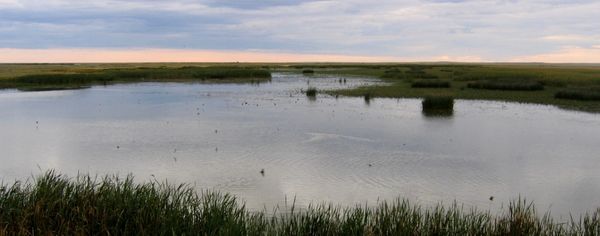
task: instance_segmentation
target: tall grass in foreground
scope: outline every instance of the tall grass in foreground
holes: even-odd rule
[[[547,214],[542,216],[537,213],[533,204],[521,199],[510,202],[502,213],[496,214],[473,209],[467,210],[456,203],[448,206],[422,207],[403,199],[381,202],[373,206],[359,206],[344,208],[331,205],[313,205],[301,210],[293,209],[289,212],[268,215],[262,212],[250,212],[234,196],[212,192],[198,193],[186,185],[170,185],[166,183],[152,182],[139,184],[135,183],[132,176],[95,178],[85,175],[70,179],[54,172],[48,172],[30,182],[18,182],[0,187],[0,234],[29,235],[90,235],[94,234],[115,235],[147,234],[156,235],[370,235],[600,235],[600,210],[563,222],[556,221]]]

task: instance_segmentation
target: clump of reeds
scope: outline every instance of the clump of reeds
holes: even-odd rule
[[[423,99],[422,104],[422,112],[427,116],[451,116],[453,113],[454,102],[454,98],[450,96],[428,96]]]
[[[368,92],[364,94],[364,100],[367,105],[370,104],[371,101],[373,97],[371,93],[369,92]]]
[[[311,97],[316,97],[318,91],[317,90],[315,87],[310,87],[305,91],[306,95],[306,96]]]
[[[450,96],[428,96],[423,99],[422,103],[423,109],[453,109],[454,103],[454,98]]]
[[[544,88],[543,84],[537,81],[523,80],[525,81],[515,80],[493,80],[491,81],[480,81],[474,82],[467,84],[468,88],[478,89],[497,90],[507,90],[526,91],[530,91],[543,90]]]
[[[437,80],[416,80],[418,81],[414,81],[411,85],[412,88],[447,88],[451,87],[451,85],[449,81]]]
[[[304,74],[313,74],[314,72],[314,70],[310,69],[305,69],[301,72]]]
[[[580,100],[583,101],[600,101],[600,89],[595,89],[573,88],[571,89],[567,89],[559,91],[555,94],[555,98],[562,99]]]
[[[101,178],[84,175],[70,178],[51,171],[28,182],[21,182],[0,186],[0,235],[141,235],[149,234],[156,235],[596,235],[600,234],[600,209],[565,221],[555,221],[548,213],[540,217],[531,202],[520,199],[510,202],[508,208],[496,215],[488,211],[466,210],[457,203],[430,207],[419,206],[401,198],[390,201],[382,201],[372,207],[367,205],[343,208],[328,204],[311,205],[301,210],[292,205],[291,211],[272,214],[250,211],[233,196],[212,192],[197,192],[187,185],[171,185],[154,181],[147,183],[136,183],[131,175],[124,178],[110,176]]]

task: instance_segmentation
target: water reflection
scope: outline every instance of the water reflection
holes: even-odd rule
[[[454,114],[454,110],[440,110],[422,109],[422,113],[424,117],[429,118],[434,118],[447,119],[452,118],[452,117]]]

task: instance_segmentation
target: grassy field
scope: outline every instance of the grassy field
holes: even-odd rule
[[[14,88],[27,91],[53,90],[86,88],[92,85],[103,85],[117,83],[152,81],[183,82],[226,83],[256,83],[271,79],[270,72],[257,66],[244,66],[229,64],[203,64],[197,65],[175,64],[83,64],[79,65],[51,64],[13,65],[5,64],[0,66],[0,88]]]
[[[155,181],[138,184],[130,176],[123,178],[112,176],[102,178],[86,176],[69,178],[51,171],[38,177],[31,182],[17,182],[0,187],[0,235],[128,235],[132,234],[173,235],[600,235],[600,208],[588,214],[573,217],[566,221],[557,221],[548,214],[541,214],[535,210],[533,203],[520,199],[508,203],[503,211],[497,214],[473,209],[466,210],[457,203],[447,205],[439,204],[433,207],[422,207],[400,198],[388,202],[384,201],[372,206],[362,205],[346,208],[323,204],[297,210],[292,205],[289,211],[271,214],[249,211],[234,196],[212,192],[198,193],[186,185],[172,185]]]
[[[345,76],[368,76],[380,78],[388,83],[384,85],[368,86],[344,90],[324,91],[332,95],[353,96],[363,96],[367,94],[374,97],[403,98],[420,98],[437,95],[446,96],[451,96],[458,99],[472,99],[505,101],[555,105],[562,108],[592,112],[600,112],[600,65],[572,64],[431,64],[318,64],[296,65],[290,67],[298,69],[312,68],[315,74],[333,74]]]

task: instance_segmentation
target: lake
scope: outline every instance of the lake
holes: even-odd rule
[[[308,99],[301,90],[312,86],[322,89],[350,87],[379,82],[368,78],[348,78],[346,83],[340,83],[337,76],[307,76],[289,73],[274,73],[272,82],[259,84],[215,84],[147,83],[98,86],[82,90],[36,92],[0,91],[0,178],[6,183],[36,175],[50,169],[73,176],[78,173],[134,175],[138,181],[167,180],[172,183],[189,183],[200,189],[214,189],[235,194],[245,201],[251,209],[271,209],[276,205],[288,204],[296,197],[296,204],[303,207],[311,203],[331,202],[339,205],[374,204],[379,200],[403,197],[427,205],[439,202],[450,203],[455,200],[466,206],[495,211],[510,200],[521,196],[534,201],[540,210],[564,216],[595,210],[600,204],[600,115],[559,109],[552,106],[485,101],[456,101],[453,117],[429,117],[421,114],[421,99],[373,99],[368,103],[362,98],[347,98],[318,95],[316,100]]]

